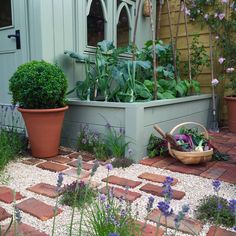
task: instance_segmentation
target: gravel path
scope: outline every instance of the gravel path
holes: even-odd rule
[[[185,192],[186,196],[181,200],[172,200],[171,205],[176,213],[181,209],[182,205],[186,203],[190,205],[190,209],[189,216],[194,218],[194,211],[200,199],[207,195],[215,194],[211,186],[212,180],[196,176],[183,174],[138,164],[134,164],[127,169],[113,169],[109,174],[140,181],[137,177],[141,173],[146,172],[174,177],[180,181],[172,188]],[[46,203],[51,205],[55,205],[55,199],[51,199],[31,192],[26,190],[26,188],[41,182],[48,183],[56,186],[57,176],[58,174],[18,162],[14,162],[9,164],[6,169],[6,176],[10,177],[7,185],[28,198],[33,197]],[[71,208],[66,206],[59,206],[64,211],[56,217],[56,234],[54,235],[61,236],[68,235],[68,230],[70,222]],[[51,233],[52,224],[53,220],[51,219],[44,222],[28,214],[22,213],[22,222],[26,223],[36,228],[49,234]],[[147,200],[150,195],[144,192],[139,191],[139,188],[150,181],[142,180],[142,184],[132,190],[142,193],[142,197],[132,203],[133,211],[136,212],[138,204],[139,217],[142,221],[146,215],[146,206]],[[235,198],[236,194],[236,186],[234,185],[222,182],[220,193],[219,195],[229,200]],[[107,171],[104,166],[100,166],[92,180],[101,183],[102,187],[101,179],[107,176]],[[6,209],[10,213],[12,213],[12,206],[1,202],[1,206]],[[70,183],[75,180],[73,177],[65,176],[64,180],[64,184]],[[200,235],[205,236],[209,229],[210,225],[206,224],[203,229]],[[164,198],[156,197],[155,198],[154,206],[156,206],[158,201],[162,200]],[[79,214],[77,211],[75,218],[78,223],[79,218]],[[1,222],[1,224],[9,223],[9,219]],[[184,235],[186,234],[180,233],[177,235]]]

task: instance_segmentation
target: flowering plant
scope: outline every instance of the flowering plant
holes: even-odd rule
[[[226,88],[231,89],[231,92],[233,92],[233,96],[236,96],[236,73],[235,69],[236,65],[236,60],[235,56],[236,52],[236,39],[235,41],[236,33],[236,1],[222,0],[209,0],[205,1],[199,0],[188,0],[188,10],[190,18],[195,21],[195,20],[202,23],[203,26],[207,24],[212,33],[215,35],[215,47],[218,59],[216,62],[223,66],[222,70],[219,75],[220,80],[221,79],[225,78],[229,79],[229,83],[227,83]]]

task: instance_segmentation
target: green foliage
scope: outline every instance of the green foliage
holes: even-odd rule
[[[214,149],[213,155],[212,158],[213,161],[228,161],[230,157],[229,156],[228,154],[219,152],[218,150]]]
[[[117,204],[111,192],[109,194],[107,187],[107,196],[110,196],[105,201],[101,199],[93,203],[90,208],[87,209],[86,215],[87,221],[86,219],[85,226],[87,235],[94,236],[107,236],[111,233],[116,233],[119,235],[132,236],[139,235],[138,233],[140,230],[138,226],[135,222],[135,220],[132,215],[131,205],[127,202],[123,201],[119,204]]]
[[[25,137],[18,133],[14,130],[9,131],[2,129],[0,129],[0,171],[4,169],[4,168],[8,163],[9,161],[14,160],[19,156],[26,147],[26,144]]]
[[[152,158],[152,157],[161,156],[168,156],[169,152],[168,151],[167,142],[164,140],[158,137],[153,134],[151,134],[148,144],[147,149],[148,156]]]
[[[200,202],[196,210],[196,217],[200,220],[211,223],[224,225],[226,227],[233,227],[235,222],[234,221],[234,217],[232,213],[230,211],[228,203],[226,199],[222,198],[217,199],[217,196],[205,196]],[[218,209],[218,202],[222,207],[222,209]],[[218,223],[217,221],[218,218]]]
[[[87,204],[91,204],[97,195],[95,190],[88,184],[86,184],[82,181],[79,182],[75,181],[70,184],[65,186],[63,190],[63,193],[60,199],[60,203],[64,205],[73,206],[75,203],[75,207],[80,208]],[[76,193],[77,190],[77,195]],[[76,196],[76,200],[75,198]]]
[[[19,106],[23,108],[32,109],[56,108],[65,106],[66,101],[65,98],[67,87],[67,80],[63,72],[58,66],[50,64],[46,62],[42,61],[32,61],[22,65],[17,68],[17,70],[11,78],[9,88],[12,93],[13,99],[13,103],[15,104],[19,103]]]
[[[125,168],[130,166],[135,162],[131,159],[127,158],[116,158],[116,159],[112,161],[112,164],[114,168]]]
[[[200,43],[199,38],[199,34],[195,34],[192,41],[191,46],[191,52],[190,56],[191,60],[191,77],[196,80],[199,75],[202,71],[204,67],[209,67],[209,57],[203,44]],[[189,70],[188,63],[185,63],[184,67],[184,71],[185,75],[189,76]]]
[[[212,34],[217,36],[217,40],[214,40],[213,42],[215,50],[214,54],[217,56],[217,61],[220,57],[225,59],[221,67],[217,62],[217,68],[220,67],[220,71],[219,78],[224,79],[222,78],[228,79],[229,83],[226,88],[230,89],[234,96],[236,93],[236,69],[235,71],[236,64],[236,60],[235,56],[236,52],[236,39],[235,41],[236,33],[236,1],[228,1],[224,3],[220,1],[213,0],[205,1],[199,0],[194,1],[194,8],[190,1],[188,1],[188,7],[190,11],[190,18],[202,24],[202,26],[208,26],[212,32]]]

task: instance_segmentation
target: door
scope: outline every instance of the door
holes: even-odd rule
[[[27,25],[27,5],[25,0],[0,0],[0,104],[9,104],[11,101],[11,96],[9,92],[9,80],[19,65],[27,61],[28,61],[28,48]]]

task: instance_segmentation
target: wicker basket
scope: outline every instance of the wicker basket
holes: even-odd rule
[[[207,150],[209,151],[197,152],[193,152],[195,151],[190,152],[186,152],[178,151],[174,149],[172,149],[170,143],[168,143],[168,146],[169,152],[171,155],[173,157],[181,161],[182,163],[187,164],[198,164],[203,162],[207,162],[211,160],[212,158],[213,153],[213,149]],[[204,132],[203,133],[206,139],[207,138],[208,140],[209,136],[208,132],[205,127],[198,123],[192,122],[184,122],[186,123],[182,123],[174,127],[170,132],[171,135],[173,135],[175,131],[181,127],[186,125],[193,124],[198,126],[202,128]]]

